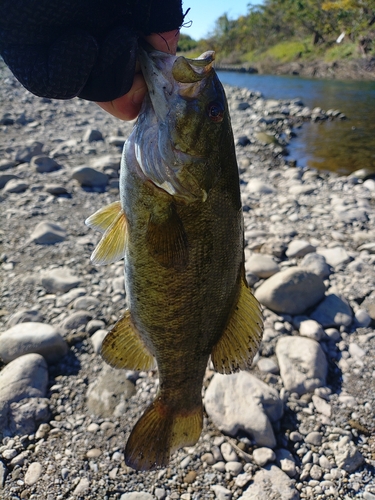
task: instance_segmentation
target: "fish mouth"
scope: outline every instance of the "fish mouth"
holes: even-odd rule
[[[185,149],[182,141],[176,140],[175,116],[179,113],[183,115],[184,109],[184,93],[188,92],[191,98],[193,92],[199,93],[200,84],[211,70],[215,52],[210,51],[203,54],[197,59],[191,60],[155,50],[140,48],[139,58],[142,71],[148,90],[148,95],[145,99],[138,120],[138,125],[135,140],[135,154],[140,167],[144,175],[156,185],[171,195],[188,203],[199,200],[204,201],[207,197],[207,192],[199,186],[198,182],[193,175],[189,173],[186,166],[204,161],[202,157],[195,155]]]

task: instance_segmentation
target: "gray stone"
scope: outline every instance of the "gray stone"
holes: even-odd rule
[[[0,172],[3,171],[13,168],[18,164],[14,161],[13,160],[4,158],[0,160]]]
[[[84,329],[89,321],[91,320],[93,316],[91,312],[82,310],[80,310],[71,314],[62,321],[60,326],[63,331],[67,331],[74,330]]]
[[[33,353],[41,354],[45,358],[47,362],[52,363],[58,362],[68,351],[68,346],[55,327],[47,324],[35,322],[25,322],[16,325],[4,332],[0,334],[0,357],[6,363],[26,354]]]
[[[96,297],[86,296],[82,296],[73,301],[73,308],[79,310],[90,310],[99,308],[100,304],[100,302]]]
[[[11,327],[17,324],[28,322],[43,322],[43,315],[39,312],[41,311],[33,310],[20,310],[22,311],[18,311],[12,315],[9,319],[7,323],[7,326]]]
[[[313,319],[323,326],[323,328],[341,326],[348,326],[351,324],[353,315],[352,310],[347,300],[342,296],[334,294],[329,294],[324,299],[315,309],[310,316]]]
[[[82,477],[76,487],[73,492],[73,495],[79,497],[84,497],[88,491],[90,487],[90,482],[88,478],[86,477]]]
[[[8,181],[3,189],[4,194],[5,193],[21,193],[27,190],[29,186],[29,183],[21,179],[19,179],[15,178]]]
[[[305,442],[316,446],[320,446],[322,442],[323,437],[321,433],[317,431],[311,431],[305,438]]]
[[[95,333],[95,332],[104,328],[105,326],[105,322],[101,320],[91,319],[87,324],[85,329],[88,334],[91,335]]]
[[[314,405],[314,406],[318,413],[320,413],[325,416],[330,417],[331,415],[332,409],[330,404],[322,398],[317,395],[313,395],[312,398]]]
[[[108,143],[112,145],[117,146],[122,148],[126,140],[127,139],[123,136],[110,136],[108,139]]]
[[[325,385],[327,372],[327,361],[324,353],[321,347],[316,341],[304,337],[288,336],[279,339],[276,346],[276,353],[284,386],[289,391],[303,394],[307,392],[311,392],[316,388]]]
[[[295,239],[289,244],[287,249],[286,252],[286,256],[289,258],[298,258],[303,257],[308,254],[314,252],[315,252],[315,247],[308,242],[309,241],[299,239]]]
[[[105,187],[108,182],[108,176],[101,172],[90,167],[84,166],[79,166],[74,169],[72,173],[72,178],[78,181],[81,186],[90,187]]]
[[[294,477],[295,476],[297,472],[295,462],[293,456],[290,452],[289,450],[280,448],[276,450],[276,456],[277,464],[281,469],[284,472],[290,477]]]
[[[336,464],[339,468],[343,469],[347,472],[352,473],[364,462],[364,458],[353,443],[348,436],[344,436],[337,442],[330,442],[330,447],[334,454]]]
[[[346,263],[350,262],[351,258],[344,247],[340,246],[325,249],[321,248],[317,249],[317,253],[324,256],[328,264],[333,267],[339,266]]]
[[[262,357],[258,359],[257,365],[260,371],[266,373],[278,374],[279,372],[279,368],[278,366],[272,358],[262,358]]]
[[[259,286],[255,292],[256,298],[266,307],[276,312],[284,313],[294,315],[301,314],[311,307],[318,303],[324,297],[325,287],[322,279],[315,274],[296,267],[291,267],[272,276]]]
[[[56,268],[44,272],[41,281],[42,285],[48,293],[63,293],[67,292],[72,289],[77,287],[81,282],[80,278],[76,277],[71,274],[69,269],[64,267]]]
[[[10,408],[8,416],[8,429],[11,435],[20,435],[20,436],[33,434],[41,424],[50,420],[51,415],[49,407],[49,400],[46,398],[31,398],[27,399],[24,399],[18,402],[14,402],[10,404]]]
[[[84,296],[87,292],[85,288],[72,288],[72,289],[60,296],[56,298],[56,307],[65,307],[69,305],[71,303],[77,298],[81,296]]]
[[[83,137],[83,140],[86,142],[91,142],[102,141],[104,140],[103,137],[102,133],[98,130],[89,128],[90,129],[87,129]]]
[[[238,432],[243,431],[251,435],[257,445],[273,448],[276,442],[271,423],[281,418],[283,411],[283,404],[279,397],[278,392],[249,373],[245,371],[231,375],[215,374],[206,391],[204,402],[207,413],[218,428],[222,431],[232,436],[236,436]]]
[[[252,178],[247,187],[247,191],[250,193],[259,194],[273,194],[276,190],[268,184],[267,184],[260,179],[254,178]]]
[[[25,484],[29,486],[31,486],[35,484],[39,479],[42,473],[43,469],[42,465],[38,462],[32,462],[29,466],[27,471],[25,475]]]
[[[315,253],[310,253],[306,255],[302,260],[299,265],[300,267],[316,274],[323,279],[329,276],[331,272],[329,267],[324,256],[314,252]]]
[[[320,324],[313,320],[304,320],[306,321],[301,321],[299,328],[300,335],[306,337],[319,341],[320,340],[324,337],[324,331],[321,325]]]
[[[51,183],[52,184],[46,184],[45,186],[45,190],[49,193],[56,196],[69,194],[67,189],[63,186],[59,184],[55,184]]]
[[[368,313],[366,309],[358,309],[355,314],[355,319],[358,326],[367,328],[372,323],[372,319],[370,315]]]
[[[0,189],[4,188],[9,181],[16,179],[18,179],[19,178],[15,175],[11,174],[0,174]]]
[[[306,195],[313,193],[317,187],[316,185],[312,184],[313,185],[307,184],[294,184],[296,185],[292,185],[289,189],[290,194],[295,196]]]
[[[7,471],[7,470],[4,463],[0,460],[0,491],[3,487],[5,482]]]
[[[254,475],[253,482],[239,499],[240,500],[299,500],[299,492],[295,489],[293,481],[284,472],[274,465],[266,465],[265,468],[260,470]]]
[[[223,486],[219,485],[214,485],[210,488],[214,491],[216,499],[219,500],[231,500],[232,496],[232,492]]]
[[[11,434],[9,429],[11,412],[11,404],[19,402],[24,399],[35,398],[45,398],[48,382],[48,373],[46,361],[41,355],[32,353],[33,354],[27,354],[12,361],[1,370],[0,375],[0,437]]]
[[[102,171],[104,171],[108,169],[118,170],[120,168],[121,156],[122,155],[106,155],[94,159],[91,163],[91,165],[94,169],[98,169]]]
[[[261,278],[268,278],[276,273],[280,270],[278,265],[274,260],[273,256],[264,254],[260,254],[254,253],[246,262],[246,270],[251,273]]]
[[[95,382],[88,387],[87,394],[87,404],[90,411],[96,415],[104,418],[116,415],[116,408],[122,414],[127,406],[127,402],[135,393],[135,387],[133,383],[127,379],[125,370],[118,370],[105,366],[103,370]]]
[[[36,172],[41,173],[48,173],[59,170],[61,167],[54,159],[44,155],[39,155],[41,156],[35,156],[31,159],[30,166],[34,168]]]
[[[264,467],[268,462],[272,462],[276,460],[276,456],[275,452],[271,449],[266,447],[262,447],[254,449],[253,454],[253,458],[255,463],[261,467]]]
[[[44,221],[37,224],[35,228],[30,237],[30,241],[34,242],[38,244],[53,244],[61,242],[66,239],[66,231],[59,225],[48,221]]]
[[[29,144],[23,147],[19,148],[16,152],[15,157],[15,161],[18,163],[30,162],[31,159],[35,156],[41,155],[42,153],[43,144],[39,142],[35,141],[30,141]]]

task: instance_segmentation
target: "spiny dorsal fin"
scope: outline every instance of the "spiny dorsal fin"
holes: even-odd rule
[[[103,233],[108,229],[122,210],[121,203],[119,200],[100,209],[93,214],[85,220],[85,224],[89,227],[93,229],[97,230]]]
[[[257,300],[252,294],[246,282],[242,279],[240,293],[237,305],[234,310],[224,333],[212,350],[211,357],[215,370],[221,373],[232,373],[239,370],[250,368],[253,358],[259,347],[262,335],[263,327],[263,321],[260,306]]]
[[[152,470],[158,467],[164,467],[168,465],[170,454],[179,448],[186,446],[193,446],[198,440],[202,429],[203,417],[202,405],[190,410],[186,409],[180,413],[174,409],[173,405],[168,405],[168,401],[163,401],[163,395],[158,395],[155,400],[146,410],[133,429],[128,440],[125,450],[125,461],[127,465],[137,470]]]
[[[126,311],[124,317],[118,321],[112,330],[105,336],[102,346],[101,353],[104,360],[110,365],[115,368],[135,370],[151,370],[155,365],[155,360],[152,354],[150,353],[132,322],[130,312]]]
[[[175,267],[185,267],[188,261],[188,243],[187,238],[183,224],[172,204],[165,213],[155,214],[151,214],[148,225],[146,237],[147,249],[154,259],[161,265],[168,268]]]
[[[102,231],[106,227],[107,227],[100,241],[91,256],[91,262],[95,265],[102,265],[114,263],[124,257],[127,240],[127,223],[125,214],[120,205],[120,211],[118,209],[116,214],[111,213],[106,214],[104,212],[95,219],[95,216],[98,212],[89,218],[94,217],[94,219],[90,221],[91,226]],[[109,220],[113,220],[109,226],[108,225]]]

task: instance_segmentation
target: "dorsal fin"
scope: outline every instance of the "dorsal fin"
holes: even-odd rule
[[[253,295],[244,279],[241,282],[241,287],[238,302],[233,312],[226,329],[222,336],[212,350],[211,357],[215,370],[221,373],[232,373],[239,370],[250,368],[253,358],[259,347],[262,335],[263,327],[262,315],[260,305],[257,300]]]

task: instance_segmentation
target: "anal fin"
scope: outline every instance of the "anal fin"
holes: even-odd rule
[[[232,373],[244,369],[250,368],[253,359],[259,347],[263,330],[263,323],[260,305],[252,293],[244,279],[243,278],[237,304],[234,309],[225,331],[217,343],[212,350],[211,357],[215,370],[221,373]]]
[[[113,263],[124,257],[127,240],[127,223],[125,214],[121,206],[120,202],[115,202],[95,212],[95,213],[84,222],[90,227],[98,230],[104,234],[98,244],[91,256],[91,260],[94,265],[103,265]]]
[[[124,317],[118,321],[112,330],[105,336],[102,346],[101,353],[104,360],[110,365],[115,368],[135,370],[151,370],[155,365],[155,360],[152,354],[151,354],[142,340],[131,320],[130,312],[126,311]]]
[[[146,238],[147,249],[154,259],[161,265],[166,268],[177,267],[185,267],[188,261],[188,243],[187,238],[183,224],[173,205],[170,205],[167,210],[157,213],[151,214],[148,224]]]
[[[146,410],[133,429],[127,443],[125,450],[125,461],[127,465],[137,470],[145,471],[167,466],[172,453],[179,448],[186,446],[193,446],[198,440],[201,433],[203,422],[203,411],[201,405],[194,408],[190,411],[179,412],[162,400],[163,398],[160,394],[156,399]]]

